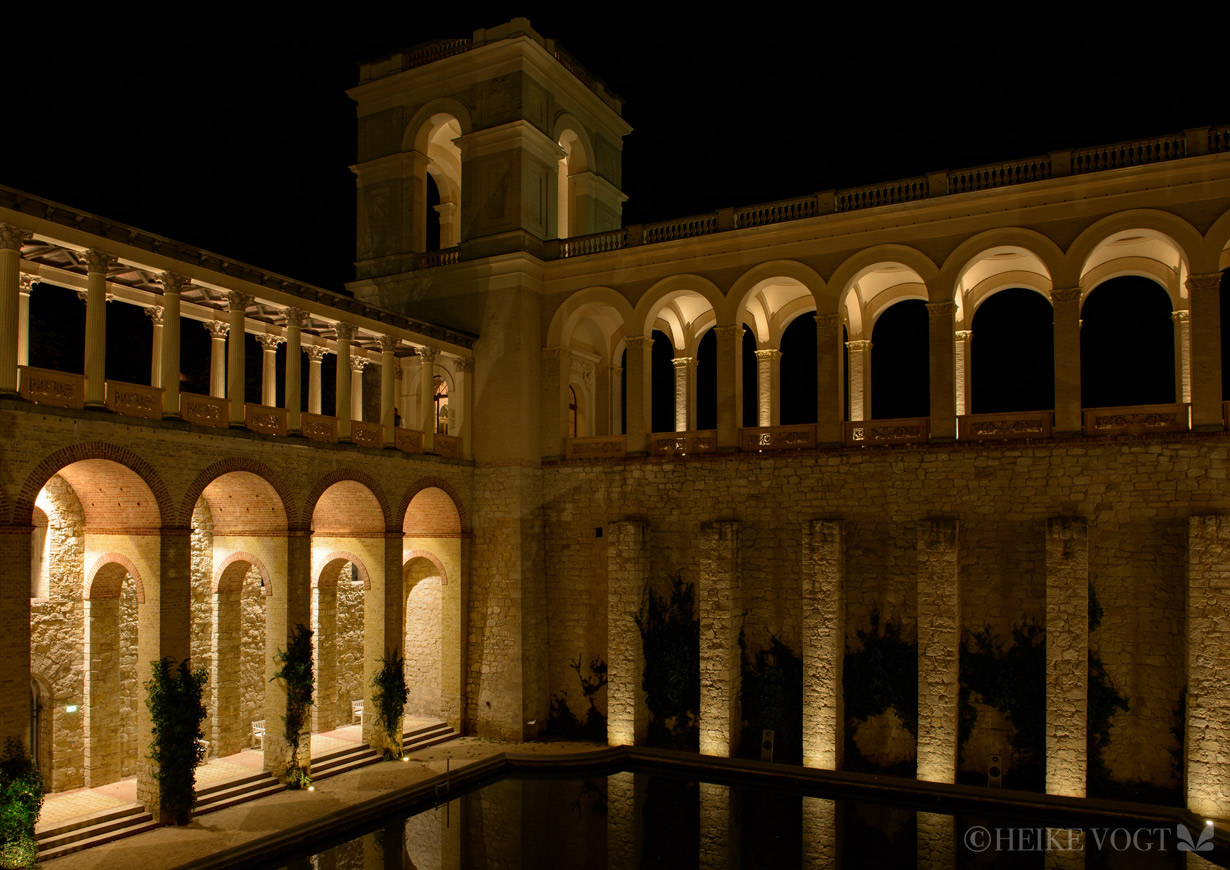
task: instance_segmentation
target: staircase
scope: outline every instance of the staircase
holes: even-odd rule
[[[85,818],[37,833],[38,851],[38,861],[43,862],[115,840],[154,829],[159,826],[141,804],[130,804],[100,815]]]
[[[381,757],[366,742],[315,757],[311,761],[311,777],[314,782],[356,769],[380,761]]]
[[[403,755],[456,739],[460,736],[451,726],[444,722],[438,722],[403,733]]]
[[[237,779],[226,780],[198,789],[196,802],[193,809],[193,817],[226,808],[285,790],[285,785],[281,783],[266,770]]]

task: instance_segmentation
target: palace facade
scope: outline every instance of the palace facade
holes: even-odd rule
[[[555,697],[584,713],[574,662],[605,661],[609,683],[596,697],[613,745],[645,741],[649,725],[637,613],[645,593],[678,575],[695,589],[701,626],[699,751],[730,756],[742,741],[741,661],[779,641],[801,657],[803,763],[840,769],[850,745],[878,765],[913,764],[919,779],[944,782],[985,771],[993,754],[1012,766],[1014,725],[1002,709],[982,702],[962,725],[960,650],[985,628],[1006,642],[1024,625],[1045,632],[1045,790],[1080,797],[1096,765],[1124,786],[1180,790],[1194,812],[1230,817],[1230,531],[1221,295],[1230,258],[1230,127],[1206,128],[634,226],[621,223],[622,102],[560,47],[519,21],[364,64],[354,89],[359,135],[356,280],[341,295],[13,190],[0,188],[0,556],[0,734],[32,742],[54,790],[94,786],[137,773],[149,794],[143,683],[151,661],[168,655],[208,669],[209,740],[219,755],[249,744],[253,725],[285,710],[272,658],[298,623],[316,632],[317,731],[347,724],[386,654],[405,655],[413,714],[442,718],[463,732],[527,740],[542,733]],[[848,722],[842,662],[866,632],[891,624],[917,649],[917,717],[896,708]],[[1024,332],[1037,305],[1050,310],[1029,365],[1052,402],[1041,408],[978,375],[986,312],[997,306]],[[915,417],[876,417],[878,324],[913,310],[925,390]],[[30,297],[44,292],[84,307],[83,366],[67,371],[30,365]],[[1091,407],[1088,372],[1124,370],[1141,355],[1160,365],[1167,394],[1143,396],[1124,383],[1120,405]],[[1089,742],[1091,652],[1124,700],[1093,760]],[[1107,311],[1138,325],[1155,345],[1089,349]],[[149,348],[148,383],[111,378],[117,343]],[[208,349],[208,383],[186,380],[188,346]],[[285,749],[270,730],[263,743],[268,768],[284,766]],[[654,426],[654,394],[671,385],[668,425]]]

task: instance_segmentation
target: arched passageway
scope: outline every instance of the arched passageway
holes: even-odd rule
[[[1165,289],[1149,278],[1134,276],[1119,276],[1100,284],[1087,295],[1081,309],[1081,370],[1082,406],[1087,408],[1147,404],[1172,403],[1176,401],[1176,376],[1174,330],[1171,300]]]
[[[871,363],[871,419],[887,419],[928,416],[930,412],[928,332],[927,308],[922,300],[907,299],[892,304],[877,317],[872,330]]]
[[[1054,343],[1052,310],[1048,299],[1034,290],[1017,287],[1001,290],[982,301],[974,313],[970,340],[971,352],[971,413],[996,413],[1050,410],[1054,405]]]
[[[312,731],[323,732],[351,724],[355,718],[355,703],[364,701],[367,687],[363,684],[364,655],[365,599],[370,582],[368,572],[353,554],[336,552],[328,555],[315,579],[311,604],[312,629],[315,648],[316,699],[312,714]]]

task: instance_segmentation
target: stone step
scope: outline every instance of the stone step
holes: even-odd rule
[[[283,791],[287,788],[266,771],[255,781],[248,777],[242,782],[226,783],[206,796],[198,798],[193,810],[194,817],[233,806]]]
[[[103,824],[120,819],[126,818],[145,811],[143,805],[134,803],[120,806],[99,814],[86,816],[60,824],[54,827],[42,829],[37,832],[36,837],[40,841],[82,828],[98,824]]]
[[[311,774],[313,781],[326,779],[348,771],[379,762],[382,757],[365,744],[356,748],[335,753],[318,761],[313,761]]]
[[[425,727],[406,732],[403,736],[403,753],[409,753],[423,749],[459,738],[459,734],[446,723],[440,723]]]
[[[38,836],[39,862],[46,861],[98,845],[157,828],[158,824],[143,807],[137,806],[120,817],[106,820],[89,819],[78,826],[68,826],[70,830],[57,832],[49,831]]]
[[[270,779],[269,771],[256,771],[249,775],[238,778],[223,780],[196,789],[197,803],[199,804],[202,799],[219,791],[232,789],[237,786],[264,781]]]

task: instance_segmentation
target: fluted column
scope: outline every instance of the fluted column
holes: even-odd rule
[[[1189,403],[1191,399],[1191,388],[1190,323],[1189,311],[1183,310],[1176,310],[1171,313],[1171,319],[1174,324],[1175,378],[1175,391],[1176,401],[1182,403]]]
[[[85,356],[85,375],[86,379],[85,400],[87,406],[102,406],[105,402],[106,318],[107,293],[106,288],[107,272],[114,259],[110,254],[92,249],[86,251],[84,257],[87,267],[87,298]]]
[[[398,338],[388,335],[380,337],[381,363],[380,419],[383,432],[383,440],[386,447],[392,447],[395,443],[394,421],[395,395],[395,373],[399,370],[396,358],[396,350],[400,342]]]
[[[871,420],[871,373],[870,356],[872,345],[871,340],[855,340],[846,342],[849,356],[849,367],[850,419],[855,422]]]
[[[219,321],[211,321],[204,324],[211,337],[210,395],[216,398],[225,398],[226,392],[226,338],[229,331],[229,324]]]
[[[17,365],[24,366],[29,365],[29,300],[34,285],[40,283],[38,276],[22,273],[19,281],[17,351]]]
[[[163,416],[179,416],[180,354],[181,325],[180,314],[181,291],[189,282],[185,277],[172,273],[163,273],[161,277],[163,310],[162,354],[159,363],[161,371],[161,384],[164,390],[163,401]]]
[[[844,377],[842,355],[842,324],[840,314],[818,314],[816,318],[817,338],[817,443],[822,444],[841,443],[844,417]]]
[[[671,361],[674,367],[675,407],[675,431],[680,432],[695,430],[696,426],[695,408],[696,406],[695,393],[696,358],[692,357],[676,357]]]
[[[956,424],[954,362],[954,341],[953,320],[956,306],[952,300],[926,303],[928,313],[929,337],[930,436],[932,440],[953,440],[956,435]]]
[[[277,407],[276,394],[276,354],[277,348],[284,340],[282,336],[267,333],[258,337],[258,341],[262,348],[262,393],[261,404],[268,407]]]
[[[161,362],[164,319],[164,308],[160,306],[152,306],[145,309],[145,313],[151,319],[152,337],[151,364],[150,386],[156,388],[160,387],[162,382]]]
[[[371,363],[371,359],[362,355],[352,355],[350,363],[351,369],[351,421],[363,421],[364,417],[363,388],[363,370]]]
[[[245,314],[247,305],[252,302],[252,297],[237,291],[232,291],[227,294],[229,317],[229,332],[230,338],[228,350],[227,394],[231,425],[241,427],[244,423],[245,385]]]
[[[648,435],[652,427],[652,363],[651,350],[653,339],[646,336],[631,336],[626,339],[627,355],[627,416],[626,420],[627,450],[629,454],[645,454],[648,448]]]
[[[1051,297],[1053,305],[1055,402],[1055,433],[1073,435],[1082,431],[1081,394],[1080,313],[1081,289],[1077,288],[1052,289]]]
[[[756,351],[757,367],[757,384],[758,388],[757,399],[758,417],[757,426],[780,426],[780,369],[781,351],[769,348]]]
[[[308,413],[319,415],[322,413],[321,390],[321,368],[323,358],[328,351],[325,347],[318,345],[311,345],[304,349],[309,359],[309,384]]]
[[[418,352],[421,359],[421,369],[419,385],[419,400],[420,428],[423,434],[423,445],[425,451],[434,449],[435,419],[434,411],[435,407],[434,394],[434,361],[437,357],[439,352],[436,348],[422,347]]]
[[[336,352],[337,360],[335,379],[335,411],[338,421],[338,432],[340,440],[349,440],[351,433],[351,405],[350,401],[351,383],[351,344],[355,331],[355,326],[340,322],[334,325],[334,333],[337,346]]]
[[[25,231],[7,224],[0,224],[0,393],[14,394],[17,390],[18,347],[19,343],[20,278],[19,266],[21,245],[29,234]]]
[[[972,413],[972,376],[970,365],[972,330],[959,330],[955,332],[956,390],[956,416],[964,416]]]
[[[739,431],[742,421],[742,361],[743,325],[739,324],[731,326],[717,326],[713,328],[717,341],[717,445],[720,450],[737,450],[739,443]]]
[[[474,359],[470,357],[460,357],[455,362],[455,368],[462,392],[461,401],[462,414],[458,434],[461,440],[461,446],[462,458],[472,459],[472,423],[474,404]]]
[[[1194,429],[1217,430],[1222,428],[1222,395],[1220,315],[1220,288],[1223,277],[1220,273],[1189,276],[1187,280],[1190,309],[1190,392],[1192,407],[1192,424]]]
[[[298,433],[301,429],[302,398],[301,394],[302,328],[306,313],[298,308],[290,308],[285,310],[286,320],[285,330],[287,346],[285,370],[285,385],[284,394],[287,411],[287,424],[289,433]]]

